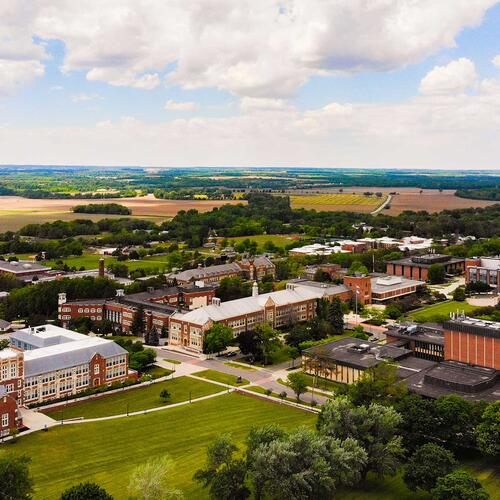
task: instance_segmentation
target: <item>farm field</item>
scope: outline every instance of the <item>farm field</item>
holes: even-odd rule
[[[11,444],[0,445],[0,453],[20,453],[32,457],[31,471],[34,479],[35,499],[58,498],[64,489],[82,481],[93,481],[102,485],[117,499],[127,498],[126,489],[131,474],[134,468],[150,459],[169,454],[175,462],[175,474],[173,478],[173,486],[182,490],[185,498],[208,498],[207,492],[192,480],[193,473],[205,463],[206,447],[219,434],[230,431],[233,439],[241,446],[250,428],[268,423],[275,423],[290,429],[303,425],[314,427],[315,415],[292,408],[250,397],[232,393],[191,404],[143,415],[100,422],[66,425],[50,429],[48,433],[40,432],[20,438],[14,449]]]
[[[385,195],[395,192],[399,194],[393,196],[390,205],[390,209],[384,209],[383,213],[389,215],[397,215],[406,210],[418,211],[423,210],[430,212],[436,212],[448,209],[452,209],[485,207],[496,203],[493,201],[479,200],[460,198],[455,195],[455,190],[421,189],[413,187],[345,187],[342,194],[361,194],[366,191],[375,192],[381,192]],[[339,194],[339,188],[334,187],[310,190],[299,190],[287,192],[292,196]],[[307,206],[306,208],[315,208]]]
[[[409,318],[418,322],[440,322],[449,319],[449,315],[451,312],[464,311],[467,313],[473,311],[479,307],[471,305],[466,302],[450,301],[441,303],[435,304],[409,314]]]
[[[152,384],[148,386],[134,388],[121,392],[78,403],[68,405],[64,410],[59,409],[43,411],[49,416],[57,420],[79,418],[96,418],[127,413],[127,406],[130,413],[134,412],[189,400],[190,396],[194,399],[204,396],[224,391],[223,387],[187,377],[180,377],[169,380]],[[172,396],[167,403],[160,398],[160,392],[166,388]]]
[[[342,211],[371,212],[383,203],[387,196],[378,197],[374,196],[366,196],[361,193],[336,193],[332,194],[294,195],[290,196],[292,208],[299,208],[312,209],[320,211]]]
[[[70,210],[76,205],[91,203],[101,204],[108,203],[119,203],[131,209],[133,217],[147,218],[159,223],[176,215],[178,211],[194,209],[204,213],[225,204],[247,203],[245,201],[225,200],[167,200],[157,199],[150,194],[144,197],[90,200],[80,199],[75,200],[67,199],[62,200],[52,199],[30,199],[17,196],[0,196],[0,224],[2,231],[19,229],[26,224],[50,222],[57,220],[66,220],[83,219],[99,220],[103,218],[120,218],[124,216],[112,216],[105,214],[75,214]]]
[[[284,247],[297,240],[303,238],[305,239],[304,235],[292,234],[287,234],[283,235],[279,234],[267,234],[263,235],[245,236],[239,237],[235,237],[229,238],[230,242],[234,241],[236,242],[248,239],[256,241],[259,246],[260,247],[268,241],[270,241],[278,247]]]

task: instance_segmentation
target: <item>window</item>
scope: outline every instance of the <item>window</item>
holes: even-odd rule
[[[11,364],[10,367],[10,374],[11,378],[13,378],[17,377],[17,365],[15,364]]]
[[[7,413],[3,414],[2,415],[2,427],[8,427],[9,423],[9,414]]]
[[[95,365],[94,366],[94,374],[97,374],[95,375],[99,374],[100,368],[101,367],[97,364]]]

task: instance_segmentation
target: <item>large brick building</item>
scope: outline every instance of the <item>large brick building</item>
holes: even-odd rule
[[[257,324],[270,323],[274,328],[309,320],[315,317],[317,300],[323,297],[324,293],[321,289],[313,290],[288,283],[286,290],[258,295],[258,286],[255,282],[252,296],[221,303],[220,299],[214,298],[212,304],[186,313],[176,313],[170,318],[169,337],[169,345],[177,346],[196,352],[202,352],[205,332],[215,323],[221,323],[231,327],[235,335],[245,331],[252,330]]]
[[[0,437],[8,435],[13,428],[20,428],[22,425],[22,420],[19,408],[23,403],[23,390],[24,364],[23,353],[16,349],[6,348],[0,351]]]
[[[154,326],[159,333],[163,328],[168,329],[170,316],[179,310],[189,310],[209,304],[214,296],[215,292],[215,286],[206,286],[200,283],[166,287],[159,289],[150,288],[144,292],[124,296],[123,290],[118,290],[116,297],[108,299],[91,299],[71,301],[67,301],[64,293],[59,296],[58,317],[64,327],[68,326],[71,321],[82,316],[88,317],[93,321],[98,323],[107,320],[117,329],[128,332],[132,325],[134,314],[141,308],[144,312],[147,332]]]
[[[438,264],[443,266],[446,274],[460,274],[464,273],[465,263],[464,259],[452,257],[448,255],[436,254],[428,254],[387,261],[386,270],[387,274],[406,277],[408,279],[427,281],[429,268],[434,264]]]
[[[465,274],[466,284],[479,282],[487,284],[500,291],[500,256],[494,257],[487,257],[469,258],[465,259]]]

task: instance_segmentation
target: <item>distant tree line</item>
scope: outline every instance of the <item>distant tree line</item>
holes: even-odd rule
[[[107,203],[99,204],[95,203],[95,204],[78,205],[72,208],[74,213],[102,214],[128,215],[132,215],[132,211],[127,207],[123,205],[115,203]]]

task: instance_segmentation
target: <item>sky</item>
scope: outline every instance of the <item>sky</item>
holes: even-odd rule
[[[288,166],[477,169],[500,169],[500,0],[93,0],[1,0],[0,5],[0,164],[187,166]]]

